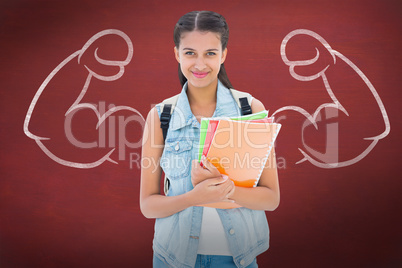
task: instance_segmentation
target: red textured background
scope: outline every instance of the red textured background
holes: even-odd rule
[[[213,10],[224,15],[230,27],[229,53],[225,66],[234,87],[249,92],[262,101],[271,112],[287,105],[301,106],[311,113],[321,104],[330,101],[320,82],[298,82],[289,75],[288,67],[282,62],[279,51],[281,41],[290,31],[301,28],[312,30],[325,38],[331,46],[354,62],[372,82],[383,102],[391,122],[391,132],[362,160],[351,166],[335,169],[320,169],[308,163],[294,164],[302,158],[299,152],[301,116],[294,113],[287,113],[277,145],[277,155],[286,160],[286,167],[279,169],[282,202],[276,212],[267,212],[271,233],[271,248],[257,259],[261,267],[401,267],[402,263],[400,154],[401,148],[401,36],[401,1],[121,1],[1,1],[0,6],[0,135],[0,267],[151,267],[153,228],[154,221],[143,218],[139,208],[140,170],[125,160],[116,165],[108,162],[94,169],[77,169],[58,164],[45,155],[35,143],[23,133],[23,124],[28,108],[36,92],[49,73],[65,58],[81,48],[90,37],[104,29],[118,29],[127,34],[134,44],[134,55],[122,78],[114,82],[93,81],[84,101],[131,106],[145,116],[152,105],[180,91],[177,75],[177,63],[174,58],[172,34],[174,25],[180,16],[191,10]],[[384,128],[378,109],[369,92],[347,67],[340,64],[328,73],[334,87],[340,88],[339,99],[352,116],[339,116],[341,159],[349,159],[365,146],[359,138],[381,133]],[[62,140],[63,115],[79,92],[86,74],[75,65],[69,65],[51,85],[52,90],[43,95],[30,125],[31,132],[55,137],[49,147],[70,161],[92,161],[107,149],[81,151]],[[97,138],[94,113],[82,111],[74,122],[77,136],[91,142]],[[111,39],[102,46],[105,57],[125,58],[125,47],[120,40]],[[325,137],[306,129],[306,141],[319,150]],[[132,123],[126,130],[127,139],[133,142],[140,140],[142,127]],[[314,52],[308,41],[290,51],[295,58]],[[127,148],[125,154],[140,153],[140,149]]]

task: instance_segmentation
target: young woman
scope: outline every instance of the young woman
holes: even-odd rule
[[[154,254],[153,267],[257,267],[256,256],[267,250],[269,245],[269,230],[264,210],[275,210],[279,203],[279,188],[274,151],[270,155],[257,187],[251,188],[237,187],[226,176],[222,176],[212,164],[205,160],[202,168],[197,160],[200,129],[200,119],[203,117],[240,116],[240,110],[228,88],[232,88],[223,65],[227,55],[227,47],[229,30],[225,20],[221,15],[208,11],[195,11],[184,15],[176,24],[174,32],[174,53],[179,65],[179,76],[183,87],[171,117],[168,133],[165,141],[160,124],[161,106],[158,105],[149,112],[143,137],[142,159],[144,164],[142,168],[141,179],[140,204],[143,215],[148,218],[156,218],[153,246]],[[225,209],[206,208],[199,205],[221,201],[234,202],[241,208]],[[160,191],[162,169],[169,180],[170,184],[169,193],[165,196]],[[254,98],[251,103],[252,113],[265,110],[263,104]]]

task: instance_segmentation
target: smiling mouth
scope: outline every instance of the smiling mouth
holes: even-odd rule
[[[192,72],[195,77],[198,78],[203,78],[208,75],[208,72]]]

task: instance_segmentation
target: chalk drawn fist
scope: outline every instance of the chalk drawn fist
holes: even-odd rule
[[[110,158],[115,148],[100,147],[98,142],[87,142],[81,141],[74,136],[73,123],[73,118],[86,117],[83,123],[87,125],[91,135],[100,135],[104,128],[105,122],[111,115],[120,111],[128,111],[134,114],[136,120],[141,123],[145,121],[142,115],[134,108],[127,106],[115,106],[107,107],[83,101],[88,92],[91,91],[91,83],[95,80],[106,82],[115,81],[123,76],[126,65],[130,62],[133,55],[133,44],[126,34],[118,30],[111,29],[99,32],[90,38],[81,49],[73,53],[59,64],[48,76],[38,89],[30,105],[25,119],[23,128],[25,133],[29,138],[34,139],[43,152],[53,160],[62,165],[78,168],[93,168],[107,161],[118,163]],[[88,162],[68,160],[62,155],[68,154],[66,149],[68,146],[76,152],[77,148],[83,154],[90,152],[87,159],[92,159]],[[36,117],[35,125],[41,126],[35,130],[36,135],[29,130],[35,109],[40,116]],[[63,135],[68,138],[67,147],[64,143],[62,151],[56,147],[60,142]],[[116,49],[113,44],[123,43],[125,49]],[[62,126],[64,133],[59,132]],[[68,157],[74,159],[74,154]],[[46,95],[52,96],[46,99]],[[123,146],[126,144],[118,144]]]
[[[322,81],[322,86],[329,98],[333,102],[324,103],[318,106],[312,115],[305,109],[299,106],[286,106],[274,111],[273,116],[285,111],[295,111],[303,115],[306,119],[302,126],[301,132],[303,148],[298,148],[303,157],[298,163],[306,161],[320,168],[334,168],[352,165],[362,159],[372,150],[379,140],[387,136],[390,131],[390,125],[385,108],[376,90],[369,80],[357,66],[342,54],[334,49],[318,34],[309,30],[299,29],[291,32],[283,39],[280,49],[280,53],[284,63],[289,66],[290,75],[295,79],[304,82],[312,81],[317,79]],[[345,160],[338,160],[340,144],[338,144],[338,135],[342,128],[348,128],[349,133],[359,129],[369,129],[365,136],[359,138],[365,146],[357,146],[353,156]],[[326,139],[328,144],[333,144],[327,147],[324,153],[309,146],[306,140],[306,130],[311,126],[318,130],[319,123],[329,119],[333,122],[325,125],[327,134]],[[297,42],[290,45],[291,41],[302,36],[313,38],[312,43],[317,43],[317,47],[312,47],[313,51],[307,51],[310,56],[306,59],[289,59],[288,51],[297,50]],[[367,110],[362,107],[374,107],[378,106],[378,117],[367,117]],[[375,125],[372,120],[378,120],[383,121],[384,130],[372,127],[365,127]],[[356,104],[350,105],[350,91],[355,92]],[[354,124],[335,123],[337,119],[341,121],[348,120]],[[305,50],[299,53],[307,54]]]

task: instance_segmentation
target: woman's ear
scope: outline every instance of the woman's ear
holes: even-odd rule
[[[222,53],[221,62],[221,64],[223,64],[226,58],[227,54],[227,49],[226,47]]]
[[[175,57],[178,62],[179,63],[180,63],[180,59],[179,52],[176,46],[175,45],[174,50]]]

